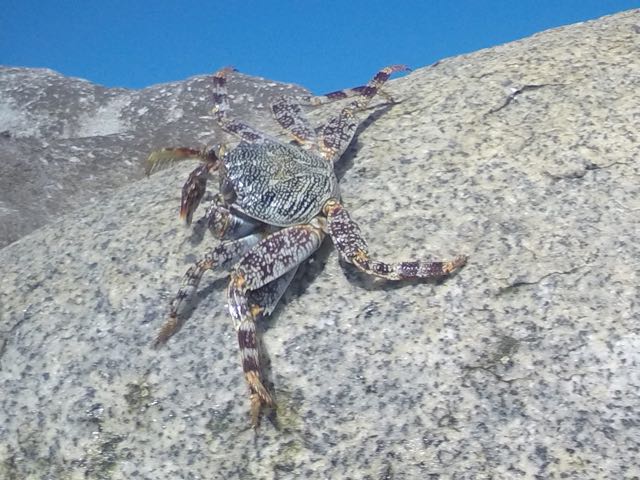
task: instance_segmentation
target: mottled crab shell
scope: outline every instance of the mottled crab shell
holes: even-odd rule
[[[233,207],[251,217],[271,225],[280,226],[289,226],[308,222],[319,213],[324,203],[331,197],[338,197],[338,182],[335,176],[332,163],[322,158],[293,145],[270,142],[259,144],[242,143],[224,155],[222,161],[221,179],[223,191],[231,188],[235,194]]]

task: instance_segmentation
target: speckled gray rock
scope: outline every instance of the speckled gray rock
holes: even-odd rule
[[[50,70],[8,67],[0,67],[0,248],[71,210],[104,201],[114,190],[143,176],[143,162],[151,149],[166,146],[187,144],[196,147],[221,141],[220,132],[210,114],[212,103],[210,76],[197,76],[185,81],[159,85],[137,91],[118,88],[109,89],[80,79],[68,78]],[[249,115],[264,128],[273,128],[273,122],[269,121],[266,107],[275,94],[307,92],[298,87],[239,74],[234,74],[230,94],[240,117]]]
[[[191,319],[166,347],[156,352],[148,346],[186,267],[214,241],[207,236],[200,242],[176,220],[181,185],[192,165],[184,164],[128,186],[96,207],[81,209],[1,250],[0,478],[288,479],[523,478],[637,478],[640,436],[639,174],[640,124],[640,10],[631,12],[543,33],[526,40],[448,60],[390,83],[388,90],[400,103],[375,114],[345,158],[342,195],[378,255],[388,258],[469,253],[471,262],[457,275],[441,283],[390,284],[369,281],[340,263],[328,243],[299,274],[283,305],[264,326],[263,339],[279,407],[277,431],[267,420],[257,436],[248,428],[247,400],[232,327],[225,311],[224,280],[206,279]]]

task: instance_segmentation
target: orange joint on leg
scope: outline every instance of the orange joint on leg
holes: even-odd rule
[[[327,216],[332,215],[339,207],[340,209],[340,205],[337,200],[333,199],[329,199],[324,205],[323,208],[323,213]]]
[[[200,262],[199,261],[198,267],[203,270],[209,270],[214,268],[215,264],[212,257],[207,256],[207,258],[206,258]]]
[[[353,258],[353,261],[358,264],[362,264],[368,262],[369,258],[367,252],[362,249],[358,249],[355,254]]]
[[[334,148],[328,147],[323,144],[319,147],[323,157],[329,160],[333,158],[336,153],[336,151]]]
[[[252,304],[250,308],[250,312],[251,316],[255,319],[256,318],[264,312],[264,308],[263,308],[256,304]]]
[[[459,255],[452,260],[444,263],[442,269],[445,274],[448,274],[452,272],[465,265],[467,261],[467,257],[463,255]]]
[[[244,288],[246,284],[246,280],[243,273],[241,272],[235,272],[232,276],[232,283],[236,288],[240,290],[244,289]]]

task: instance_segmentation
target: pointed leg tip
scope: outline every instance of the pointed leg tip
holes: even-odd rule
[[[218,70],[214,73],[214,77],[226,77],[227,74],[239,71],[233,66],[224,66]]]
[[[408,72],[412,71],[411,68],[404,64],[396,64],[398,65],[393,65],[389,67],[387,67],[390,73],[397,72]]]
[[[190,213],[187,208],[182,208],[180,209],[179,216],[180,221],[184,221],[187,226],[191,225],[191,217]]]
[[[262,402],[259,395],[256,393],[250,394],[250,409],[251,425],[254,430],[258,429],[260,425],[260,415],[262,407]]]
[[[194,199],[192,195],[188,195],[182,199],[179,212],[179,219],[184,222],[186,226],[190,226],[192,223],[193,215],[199,205],[201,195]]]
[[[449,263],[449,273],[454,271],[464,266],[467,262],[469,257],[466,255],[458,255],[450,262]]]
[[[179,329],[180,325],[180,321],[176,313],[171,313],[168,318],[160,329],[160,330],[151,344],[152,348],[157,349],[166,344],[169,339]]]
[[[250,395],[250,419],[251,427],[256,431],[258,430],[261,424],[261,419],[263,412],[264,408],[275,410],[277,407],[275,402],[271,396],[267,394],[266,398],[259,394],[255,393]]]
[[[160,151],[152,151],[149,155],[145,161],[144,166],[144,173],[147,178],[153,173],[160,162]]]
[[[168,337],[161,331],[153,340],[151,344],[151,348],[155,350],[157,350],[163,346],[167,341]]]

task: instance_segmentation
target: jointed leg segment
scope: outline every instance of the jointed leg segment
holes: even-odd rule
[[[220,70],[213,75],[213,91],[214,107],[213,112],[219,125],[226,131],[233,134],[250,143],[259,143],[271,140],[268,136],[260,132],[251,126],[240,121],[229,118],[228,113],[230,107],[228,95],[226,86],[228,74],[234,70],[228,67]]]
[[[188,225],[191,225],[193,214],[197,208],[206,190],[207,181],[210,173],[218,168],[219,162],[207,162],[193,170],[184,185],[182,190],[180,214],[180,218],[185,220]]]
[[[393,65],[380,70],[365,86],[358,90],[359,96],[345,107],[338,116],[330,120],[325,126],[322,131],[322,152],[325,157],[334,162],[339,159],[350,143],[360,122],[357,114],[366,109],[372,98],[378,94],[380,88],[388,79],[392,73],[409,70],[405,65]]]
[[[193,297],[204,273],[208,270],[226,271],[230,269],[247,251],[260,242],[263,237],[262,233],[255,233],[240,239],[221,243],[199,261],[188,269],[183,278],[182,284],[176,296],[171,303],[169,317],[160,330],[153,344],[155,346],[165,343],[182,325],[184,321],[183,315],[186,308]]]
[[[252,426],[257,427],[259,423],[260,411],[263,405],[274,406],[274,400],[262,382],[259,352],[256,330],[256,321],[272,312],[297,271],[296,266],[283,275],[260,288],[251,292],[241,293],[244,286],[244,277],[242,273],[233,273],[229,288],[229,303],[234,305],[234,309],[238,314],[236,327],[238,342],[244,375],[250,390],[250,409]]]
[[[258,348],[256,339],[255,324],[257,318],[272,310],[289,283],[298,265],[319,247],[325,235],[317,220],[310,224],[288,227],[276,232],[264,239],[243,256],[234,268],[228,288],[228,298],[229,310],[234,322],[237,332],[244,375],[249,386],[252,423],[257,428],[259,421],[259,415],[262,405],[273,406],[273,400],[262,381]]]
[[[309,123],[296,98],[295,97],[283,96],[276,100],[271,106],[273,115],[276,120],[284,130],[288,131],[301,146],[313,148],[318,146],[318,141],[316,133]]]
[[[446,276],[466,264],[467,257],[460,255],[449,261],[434,261],[430,262],[420,261],[400,262],[391,264],[375,260],[370,257],[367,244],[358,226],[350,217],[348,213],[337,200],[331,199],[325,205],[323,210],[327,217],[328,225],[328,231],[337,249],[343,258],[365,273],[390,280],[397,280],[421,278],[434,278]]]

